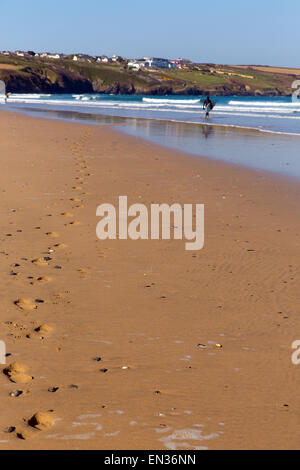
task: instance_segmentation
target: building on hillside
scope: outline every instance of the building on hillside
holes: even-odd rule
[[[107,57],[109,56],[103,55],[97,58],[97,62],[106,63],[110,62],[110,59]]]
[[[28,54],[26,52],[17,50],[16,52],[15,50],[15,53],[17,56],[22,57],[28,56]]]
[[[177,58],[179,59],[171,60],[169,61],[174,64],[175,64],[176,68],[182,69],[183,68],[191,64],[191,61],[187,59]]]
[[[89,55],[85,54],[77,54],[73,56],[73,60],[76,61],[82,61],[91,62],[93,61],[93,57]]]
[[[47,58],[52,59],[60,59],[64,57],[64,55],[63,54],[55,53],[43,52],[39,54],[35,54],[35,57]]]
[[[112,63],[113,62],[115,62],[122,63],[127,61],[121,56],[117,55],[113,55],[111,58]]]
[[[145,67],[154,68],[160,68],[167,69],[176,68],[176,64],[171,62],[170,60],[162,58],[150,57],[144,57]]]
[[[141,60],[129,60],[127,64],[129,69],[134,70],[139,70],[143,68],[145,68],[145,61]]]
[[[57,53],[53,53],[52,55],[52,53],[47,56],[47,57],[51,59],[59,59],[63,56],[62,55]]]

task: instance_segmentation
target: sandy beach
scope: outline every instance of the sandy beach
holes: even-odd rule
[[[118,132],[113,126],[94,126],[34,118],[0,111],[1,199],[1,289],[0,340],[5,341],[7,357],[0,376],[0,449],[299,449],[299,366],[291,364],[292,342],[300,338],[299,299],[300,257],[299,183],[270,174],[176,152]],[[117,204],[119,195],[127,195],[129,203],[205,203],[205,247],[199,251],[185,251],[183,240],[99,240],[96,236],[96,207],[103,203]]]

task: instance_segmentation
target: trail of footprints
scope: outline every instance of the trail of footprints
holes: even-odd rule
[[[54,326],[41,323],[32,316],[46,301],[43,299],[27,297],[21,297],[14,300],[14,306],[21,315],[21,320],[5,322],[8,336],[16,340],[24,339],[39,340],[45,340],[50,337],[55,330]],[[83,189],[88,183],[86,179],[92,175],[83,156],[84,147],[90,135],[90,131],[86,131],[79,141],[71,144],[71,151],[75,161],[76,168],[75,185],[70,190],[77,195],[69,198],[72,212],[67,211],[59,214],[64,220],[63,227],[77,227],[80,223],[74,216],[73,211],[84,208],[82,197],[90,194]],[[49,231],[44,234],[49,240],[53,240],[53,244],[47,248],[46,252],[30,261],[26,258],[22,258],[22,265],[15,263],[11,272],[12,279],[19,279],[21,275],[17,268],[33,266],[41,272],[35,276],[31,274],[27,276],[29,286],[38,286],[51,282],[55,276],[52,276],[53,270],[63,268],[55,264],[55,255],[58,250],[64,249],[67,245],[60,241],[60,234],[54,231]],[[21,439],[26,440],[53,426],[56,419],[54,410],[33,413],[29,416],[20,420],[22,424],[18,426],[11,426],[5,431]],[[14,398],[25,396],[30,393],[30,389],[26,389],[35,378],[27,365],[14,361],[3,368],[3,373],[12,384],[19,385],[20,389],[11,391],[9,395]],[[71,294],[68,291],[62,294],[53,293],[52,305],[65,302],[70,303],[70,300],[65,300],[65,294]],[[48,392],[55,393],[60,387],[49,387]],[[84,274],[84,269],[77,270]],[[78,387],[71,384],[69,388]],[[62,348],[56,347],[57,352]],[[47,272],[51,268],[51,275]]]

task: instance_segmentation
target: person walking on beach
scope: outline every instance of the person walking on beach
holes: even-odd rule
[[[209,112],[213,109],[214,105],[214,103],[210,100],[209,96],[207,96],[203,104],[203,109],[207,110],[206,111],[206,113],[205,117],[208,118],[209,116]]]

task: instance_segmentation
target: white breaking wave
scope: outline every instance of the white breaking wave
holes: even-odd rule
[[[143,97],[143,102],[149,103],[168,104],[176,105],[179,104],[193,104],[200,103],[201,100],[199,99],[187,99],[183,100],[171,99],[165,99],[147,98]]]
[[[10,100],[15,99],[40,99],[46,97],[51,97],[51,94],[11,94],[10,96]]]
[[[271,112],[291,114],[292,113],[298,113],[300,112],[300,108],[293,108],[289,107],[285,108],[284,106],[280,107],[270,106],[266,104],[266,106],[246,106],[221,105],[217,106],[218,111],[219,110],[236,111],[236,110],[244,112]]]
[[[41,97],[37,100],[37,96],[23,95],[11,95],[9,101],[13,103],[26,103],[30,104],[38,102],[40,104],[65,105],[87,106],[96,107],[113,108],[136,109],[145,109],[154,110],[158,108],[162,108],[167,107],[162,103],[146,103],[134,101],[130,102],[120,101],[110,101],[106,100],[100,101],[96,101],[96,97],[89,97],[82,95],[73,95],[73,100],[56,99],[54,100],[46,100]],[[177,104],[177,102],[172,105],[176,108],[182,109],[186,108],[190,109],[194,107],[181,104]],[[195,109],[199,110],[199,106]]]
[[[288,102],[283,102],[273,101],[269,102],[263,101],[238,101],[232,100],[228,102],[229,105],[248,106],[272,107],[300,107],[300,99],[299,102],[292,102],[294,101]]]

